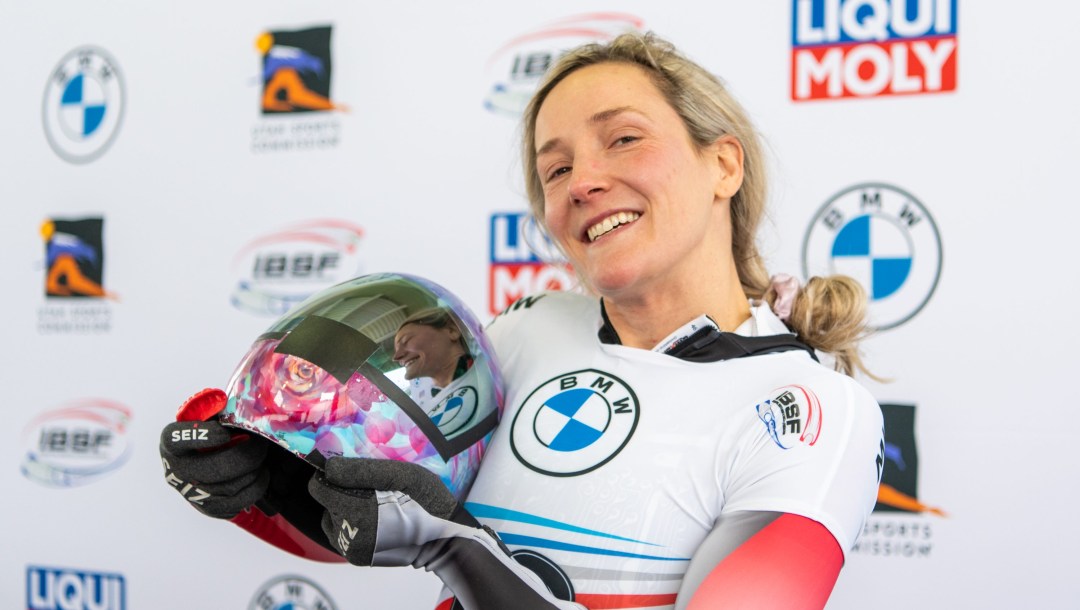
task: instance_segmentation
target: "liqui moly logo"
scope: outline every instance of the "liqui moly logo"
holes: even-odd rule
[[[529,214],[521,212],[497,213],[491,216],[490,240],[489,312],[494,315],[522,297],[547,290],[569,290],[575,285],[573,273],[568,264]]]
[[[957,0],[793,0],[791,96],[794,101],[911,94],[937,93],[955,90],[957,85]]]
[[[26,607],[30,610],[126,610],[126,596],[124,576],[120,574],[58,568],[30,566],[27,569],[27,600]]]

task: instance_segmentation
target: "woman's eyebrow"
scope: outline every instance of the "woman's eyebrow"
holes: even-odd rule
[[[621,114],[628,112],[636,112],[634,108],[630,106],[620,106],[622,107],[613,108],[600,111],[592,115],[586,122],[593,125],[603,123]],[[540,156],[550,151],[558,146],[562,141],[558,138],[554,138],[547,141],[537,149],[536,155]]]

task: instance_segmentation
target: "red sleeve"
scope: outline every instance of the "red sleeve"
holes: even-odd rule
[[[833,536],[825,527],[813,520],[792,514],[782,514],[736,548],[715,566],[693,594],[687,610],[743,609],[764,610],[821,610],[827,602],[843,564],[843,552]]]

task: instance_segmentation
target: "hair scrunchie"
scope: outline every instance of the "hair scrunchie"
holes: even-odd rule
[[[770,289],[777,296],[770,307],[781,321],[787,322],[791,314],[792,308],[801,287],[798,279],[788,274],[776,274],[770,280]]]

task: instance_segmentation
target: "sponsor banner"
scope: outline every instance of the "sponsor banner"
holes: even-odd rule
[[[336,603],[321,587],[311,580],[301,576],[293,575],[287,575],[274,578],[263,585],[257,590],[248,606],[248,610],[289,609],[320,610],[338,610]]]
[[[26,607],[30,610],[126,610],[126,581],[122,574],[62,568],[27,566]]]
[[[919,464],[915,433],[915,405],[881,403],[884,420],[884,438],[882,476],[876,505],[851,552],[871,556],[912,558],[925,558],[930,556],[934,545],[934,519],[948,516],[941,508],[924,503],[919,497],[917,488]]]
[[[794,101],[952,92],[957,86],[957,0],[793,0],[791,78],[791,96]]]
[[[255,46],[261,57],[261,93],[259,107],[263,118],[252,127],[251,151],[255,153],[264,153],[330,149],[339,146],[342,128],[336,113],[349,111],[346,106],[334,100],[331,95],[332,62],[331,43],[332,26],[326,25],[296,30],[266,30],[256,37]]]
[[[120,468],[128,461],[131,451],[128,435],[128,426],[132,416],[131,408],[117,402],[100,399],[84,399],[75,401],[37,416],[25,428],[22,435],[23,459],[20,470],[27,479],[48,487],[74,487],[91,483]]]
[[[497,314],[522,297],[546,290],[569,290],[577,286],[572,269],[549,239],[544,234],[531,215],[523,212],[494,213],[490,219],[489,314]]]
[[[73,164],[84,164],[96,160],[106,152],[119,133],[125,110],[125,86],[123,76],[115,59],[104,49],[93,46],[81,46],[67,53],[54,68],[46,83],[42,112],[44,133],[51,148],[62,159]]]
[[[37,327],[39,334],[57,335],[82,334],[105,334],[112,330],[112,305],[107,301],[117,301],[119,296],[104,287],[105,255],[103,237],[104,220],[101,216],[75,219],[49,218],[43,221],[39,228],[45,251],[44,274],[44,288],[45,304],[39,307]]]
[[[879,183],[865,183],[846,188],[832,197],[819,209],[811,223],[804,239],[802,256],[804,276],[841,274],[852,277],[862,285],[869,298],[869,326],[876,330],[890,329],[905,323],[921,311],[936,291],[942,268],[942,242],[937,226],[926,206],[909,193],[895,186]]]
[[[644,29],[644,20],[631,14],[608,12],[597,12],[570,16],[556,20],[522,33],[507,41],[491,55],[487,63],[487,73],[491,84],[483,103],[487,110],[493,113],[516,118],[520,116],[541,77],[556,59],[570,49],[585,43],[609,40],[624,32]]]
[[[551,476],[576,476],[593,471],[611,460],[627,445],[636,428],[641,413],[636,393],[622,379],[603,371],[587,369],[561,375],[545,382],[531,392],[520,407],[511,425],[511,449],[521,463],[534,471]]]
[[[776,445],[786,450],[800,444],[812,446],[816,443],[821,431],[822,419],[820,400],[810,389],[797,385],[781,387],[772,393],[772,397],[757,405],[756,410],[768,433]]]
[[[258,315],[280,316],[297,304],[318,291],[362,274],[363,260],[361,246],[365,231],[360,226],[344,220],[334,219],[322,219],[295,223],[277,232],[257,237],[248,242],[234,257],[233,268],[237,283],[231,297],[232,305],[239,310]]]

